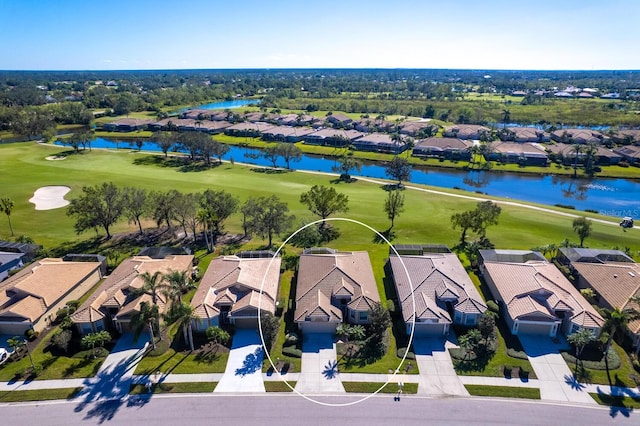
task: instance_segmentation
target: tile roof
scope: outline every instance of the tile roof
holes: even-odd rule
[[[636,295],[640,295],[640,266],[636,263],[619,263],[615,262],[603,264],[596,263],[574,262],[571,265],[584,280],[613,308],[625,308],[630,298]]]
[[[443,309],[445,301],[452,301],[456,310],[466,313],[483,313],[486,309],[486,305],[455,253],[437,253],[423,252],[423,255],[403,255],[399,257],[394,254],[390,255],[389,259],[399,300],[401,304],[405,322],[410,321],[413,316],[413,299],[416,304],[417,320],[422,319],[421,315],[433,315],[433,305]],[[447,318],[452,321],[445,310],[446,315],[438,318]],[[414,293],[414,299],[411,298],[412,288]],[[429,304],[425,304],[426,299],[430,300]]]
[[[340,309],[331,304],[331,298],[335,296],[334,289],[344,294],[343,289],[348,293],[353,288],[353,298],[350,303],[350,307],[357,310],[367,310],[380,300],[368,253],[364,251],[345,252],[305,254],[301,255],[300,259],[296,291],[296,309],[294,315],[295,321],[303,321],[315,312],[322,311],[334,321],[339,321],[343,318]]]
[[[100,286],[78,309],[71,317],[73,323],[83,323],[92,318],[104,307],[115,308],[119,309],[117,316],[122,319],[130,315],[138,309],[141,301],[150,301],[150,296],[143,295],[133,299],[131,290],[140,288],[143,283],[139,276],[145,272],[152,274],[156,272],[167,273],[171,271],[191,271],[194,255],[171,255],[161,259],[154,259],[147,256],[136,256],[123,260],[120,264],[103,282]],[[162,295],[159,305],[161,313],[167,308],[166,301]]]
[[[523,262],[503,261],[495,261],[485,259],[483,263],[485,273],[489,275],[499,294],[495,296],[503,300],[511,317],[515,319],[534,314],[544,317],[552,316],[557,317],[553,309],[570,310],[572,321],[581,319],[583,313],[588,315],[602,327],[604,321],[593,307],[589,304],[575,287],[569,282],[555,265],[546,261],[534,260],[527,260]]]
[[[416,144],[414,150],[416,149],[420,150],[421,149],[429,148],[441,150],[465,150],[472,145],[470,142],[461,140],[457,138],[443,137],[431,137],[425,139],[419,140]]]
[[[18,317],[34,322],[46,312],[47,307],[42,299],[34,296],[26,296],[5,308],[0,311],[0,317],[7,318]]]
[[[275,304],[277,297],[279,282],[281,261],[281,257],[271,258],[241,258],[237,256],[223,256],[213,259],[210,263],[191,302],[191,306],[195,308],[196,316],[203,318],[210,318],[219,314],[218,307],[222,304],[232,304],[232,312],[247,306],[258,308],[259,292],[263,292],[261,309],[270,312],[275,312]]]

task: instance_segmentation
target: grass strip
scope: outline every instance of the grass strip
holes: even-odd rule
[[[381,390],[380,388],[384,384],[377,382],[343,382],[342,383],[346,392],[351,393],[373,393],[379,390],[379,393],[385,393],[394,394],[398,392],[398,387],[396,383],[387,383]],[[418,383],[405,383],[403,387],[403,394],[417,394]]]
[[[540,390],[537,388],[527,388],[515,387],[499,386],[477,385],[465,385],[465,387],[470,394],[474,396],[499,397],[506,398],[540,399]]]
[[[0,403],[35,401],[70,399],[74,398],[80,391],[83,387],[78,387],[74,388],[45,389],[31,390],[23,390],[7,391],[0,394]]]
[[[287,383],[280,381],[264,381],[266,392],[293,392],[292,388],[296,388],[295,387],[297,383],[296,381],[289,381],[288,383],[291,387],[288,386]]]
[[[213,391],[217,385],[217,382],[185,382],[181,383],[162,383],[152,386],[152,394],[169,393],[209,393]],[[148,390],[144,384],[135,384],[130,386],[130,394],[133,395],[147,394]]]

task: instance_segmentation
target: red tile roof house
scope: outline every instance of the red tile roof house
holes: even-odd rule
[[[401,135],[401,140],[396,142],[392,139],[391,135],[382,133],[372,133],[363,136],[357,139],[352,143],[357,150],[398,154],[403,152],[409,148],[409,146],[405,141],[406,137]]]
[[[619,250],[610,250],[575,248],[559,248],[558,260],[569,267],[577,279],[577,285],[579,289],[590,288],[595,292],[598,306],[609,309],[619,308],[624,309],[640,307],[630,301],[631,297],[640,296],[640,265]],[[640,319],[629,323],[629,333],[634,347],[640,352]]]
[[[567,279],[554,264],[549,262],[538,252],[519,250],[480,250],[480,270],[485,281],[493,296],[499,303],[505,320],[512,334],[534,334],[555,337],[559,331],[568,334],[584,329],[592,330],[597,337],[604,323],[603,318]]]
[[[167,273],[171,271],[185,271],[191,274],[194,255],[169,255],[159,259],[146,256],[135,256],[124,260],[104,281],[100,286],[78,309],[70,318],[82,335],[106,329],[121,332],[130,331],[130,322],[133,315],[140,312],[140,306],[142,302],[151,303],[151,296],[146,294],[137,295],[136,291],[142,287],[144,282],[140,276],[147,271],[151,276],[156,272]],[[158,294],[158,305],[160,314],[165,313],[169,307],[166,295]]]
[[[345,130],[339,129],[325,128],[304,136],[304,144],[340,147],[345,147],[350,145],[357,139],[365,135],[364,134],[354,130]]]
[[[262,139],[266,141],[273,141],[293,143],[302,141],[305,136],[316,131],[308,127],[277,126],[270,129],[263,132],[262,135]]]
[[[422,157],[433,157],[444,158],[454,160],[459,160],[468,161],[470,158],[470,154],[469,149],[473,143],[456,138],[438,137],[430,137],[432,138],[423,139],[418,141],[413,149],[412,154],[413,156]]]
[[[369,312],[380,300],[368,253],[364,251],[352,252],[343,252],[326,249],[306,249],[300,257],[297,280],[294,320],[303,333],[335,333],[336,327],[344,321],[353,324],[369,324]]]
[[[227,135],[245,137],[260,137],[263,132],[269,130],[274,127],[273,125],[268,123],[262,122],[241,122],[226,128],[224,132]]]
[[[103,125],[103,129],[107,131],[127,132],[131,132],[144,129],[151,123],[153,123],[153,120],[146,119],[126,118],[122,118],[117,120]]]
[[[537,144],[531,143],[500,142],[493,144],[493,152],[484,155],[487,160],[499,160],[505,163],[514,163],[523,165],[542,166],[546,166],[548,162],[548,157],[543,147]]]
[[[281,257],[273,257],[272,252],[263,252],[265,257],[248,257],[250,252],[231,256],[224,256],[213,259],[201,280],[200,284],[191,302],[196,317],[192,323],[194,330],[203,333],[208,327],[232,324],[239,328],[253,328],[257,329],[259,312],[275,313],[279,286]]]
[[[446,137],[450,137],[462,139],[467,140],[469,139],[474,140],[479,140],[483,134],[491,135],[491,129],[483,126],[477,125],[463,124],[459,124],[445,128],[444,135]]]
[[[551,133],[550,137],[554,142],[573,143],[583,144],[594,143],[598,144],[601,143],[606,143],[609,138],[600,132],[588,129],[560,129]]]
[[[73,257],[57,258],[46,258],[35,262],[18,272],[0,285],[0,334],[23,335],[29,328],[39,332],[52,323],[58,310],[64,307],[67,302],[78,299],[100,281],[105,266],[103,258],[93,256],[82,261],[73,261]]]
[[[400,257],[390,249],[389,263],[398,298],[397,304],[401,307],[407,335],[414,328],[414,335],[447,335],[452,323],[470,326],[476,325],[479,318],[488,308],[457,256],[444,246],[406,246],[400,245],[395,247]]]

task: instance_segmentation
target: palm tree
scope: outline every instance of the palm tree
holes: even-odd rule
[[[507,123],[509,123],[510,119],[510,112],[508,109],[504,109],[502,112],[503,124],[503,128],[506,128]]]
[[[9,197],[5,197],[0,199],[0,210],[7,215],[8,220],[11,233],[12,237],[14,234],[10,217],[12,211],[14,207],[14,203]]]
[[[164,280],[162,272],[157,271],[152,274],[145,272],[138,276],[143,280],[143,286],[138,290],[138,294],[146,294],[151,296],[153,305],[157,305],[158,300],[158,296],[163,293],[166,289],[167,285]]]
[[[131,318],[130,324],[134,331],[134,340],[137,340],[145,327],[148,327],[151,335],[151,340],[152,348],[155,349],[155,338],[154,331],[159,323],[159,309],[157,305],[151,305],[147,302],[142,302],[140,305],[140,311],[134,314]]]
[[[630,308],[620,309],[622,308],[617,308],[613,309],[603,309],[603,315],[605,322],[603,329],[608,332],[609,336],[606,343],[605,354],[608,354],[614,338],[615,334],[619,331],[627,330],[628,326],[630,322],[640,318],[640,311]]]
[[[179,304],[174,304],[168,313],[165,317],[165,320],[172,323],[177,322],[182,329],[185,343],[189,345],[192,352],[194,348],[192,326],[192,320],[195,318],[194,309],[189,303],[180,302]]]
[[[582,147],[578,144],[577,143],[573,145],[572,150],[574,154],[574,167],[573,165],[574,171],[574,179],[577,175],[577,167],[579,154],[582,152]]]
[[[177,271],[171,270],[166,274],[164,274],[163,279],[165,281],[167,289],[166,288],[167,295],[178,303],[182,303],[182,295],[197,286],[188,278],[187,271]]]

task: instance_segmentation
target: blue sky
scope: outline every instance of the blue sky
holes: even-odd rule
[[[162,69],[189,68],[280,68],[339,67],[509,69],[640,69],[640,32],[634,23],[640,15],[640,0],[426,0],[371,1],[211,0],[168,1],[164,0],[0,0],[0,69],[37,70]]]

